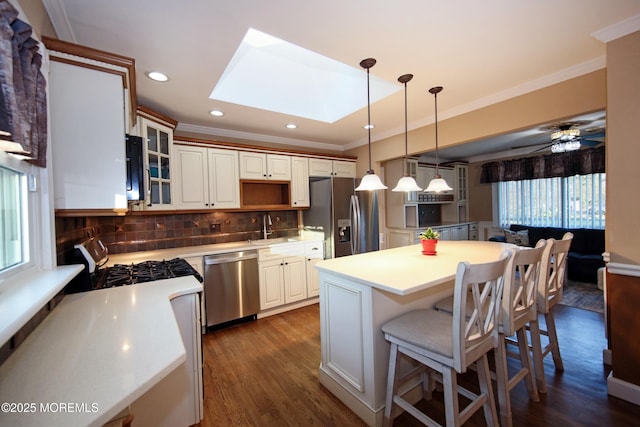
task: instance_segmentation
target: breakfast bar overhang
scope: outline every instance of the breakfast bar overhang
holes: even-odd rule
[[[496,242],[474,241],[440,241],[437,247],[437,256],[422,255],[420,245],[415,245],[326,260],[317,264],[320,281],[321,362],[319,376],[320,382],[369,425],[382,426],[389,354],[389,345],[385,340],[380,327],[389,320],[412,310],[432,307],[436,301],[453,294],[453,285],[457,266],[460,262],[481,263],[497,260],[502,251],[514,245]]]

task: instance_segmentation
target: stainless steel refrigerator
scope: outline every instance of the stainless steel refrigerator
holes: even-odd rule
[[[358,185],[357,178],[310,178],[310,209],[303,211],[303,229],[324,232],[325,238],[325,258],[331,258],[379,250],[379,226],[377,193],[367,191],[355,192],[354,188]]]

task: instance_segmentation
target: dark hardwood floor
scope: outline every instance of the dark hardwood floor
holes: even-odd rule
[[[319,305],[312,306],[206,334],[203,338],[204,356],[205,414],[200,427],[227,426],[361,426],[366,425],[318,382],[318,371],[320,360]],[[511,393],[515,426],[625,426],[640,425],[640,407],[607,395],[606,383],[607,369],[602,363],[602,350],[605,346],[603,314],[566,306],[557,305],[554,309],[565,371],[556,373],[550,355],[544,362],[549,391],[538,403],[529,401],[525,386],[521,382]],[[442,422],[441,411],[442,395],[436,392],[432,401],[422,401],[421,406]],[[394,426],[420,426],[409,414],[403,414],[394,421]],[[481,412],[474,415],[467,425],[474,426],[486,425]],[[473,387],[474,376],[467,373],[461,377],[461,382],[468,381]]]

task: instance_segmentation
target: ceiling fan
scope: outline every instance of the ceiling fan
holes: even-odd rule
[[[581,130],[580,128],[588,125],[591,121],[574,121],[568,122],[556,123],[539,129],[545,132],[551,132],[550,137],[550,141],[534,144],[516,147],[511,147],[517,149],[543,146],[533,151],[532,153],[543,151],[550,149],[554,153],[577,150],[583,147],[595,147],[604,143],[605,132],[603,127],[599,127]]]

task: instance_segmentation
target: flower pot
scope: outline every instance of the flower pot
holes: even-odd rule
[[[422,249],[422,254],[427,255],[436,255],[436,245],[438,241],[437,239],[423,239],[422,241],[421,239]]]

